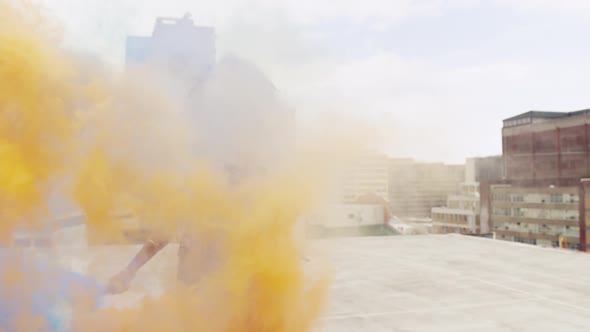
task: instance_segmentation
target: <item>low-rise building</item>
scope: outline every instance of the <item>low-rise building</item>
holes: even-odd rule
[[[358,227],[385,224],[385,210],[383,206],[379,204],[338,204],[336,205],[331,205],[320,210],[309,218],[309,225],[319,225],[330,228],[347,227]]]
[[[390,228],[387,222],[389,217],[386,204],[378,203],[351,203],[349,204],[329,204],[317,210],[305,218],[305,226],[307,234],[313,237],[362,236],[395,234],[394,230]]]
[[[440,234],[449,233],[472,234],[477,234],[481,233],[481,226],[479,212],[479,183],[464,183],[461,187],[462,189],[460,194],[448,196],[446,207],[436,207],[432,209],[432,219],[433,227],[432,232]]]
[[[448,195],[446,207],[436,207],[432,209],[433,233],[443,234],[445,233],[478,234],[490,232],[487,224],[482,224],[480,209],[481,204],[480,185],[480,181],[485,184],[491,181],[498,181],[502,179],[503,175],[502,159],[500,155],[491,157],[475,158],[467,158],[465,172],[465,182],[461,184],[461,189],[459,194]]]
[[[492,185],[491,190],[491,217],[493,228],[497,239],[545,246],[560,247],[565,247],[578,250],[580,242],[579,214],[580,202],[579,187],[525,187],[506,185]]]

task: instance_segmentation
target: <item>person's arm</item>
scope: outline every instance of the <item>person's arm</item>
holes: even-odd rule
[[[124,292],[129,288],[130,284],[138,270],[170,242],[167,240],[157,240],[149,239],[142,247],[141,249],[134,257],[124,270],[111,278],[107,287],[109,292],[115,294]]]
[[[135,256],[127,266],[126,270],[134,274],[154,256],[162,249],[168,244],[169,240],[155,240],[149,239],[143,246],[139,252]]]

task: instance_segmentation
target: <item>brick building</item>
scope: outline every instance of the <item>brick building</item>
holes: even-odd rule
[[[503,154],[506,176],[506,180],[512,184],[527,185],[554,185],[558,186],[577,185],[580,178],[590,177],[590,142],[589,137],[590,109],[573,112],[543,112],[531,111],[505,120],[502,132],[503,140]]]
[[[482,224],[489,224],[498,239],[547,246],[557,246],[585,250],[587,246],[586,234],[588,223],[586,210],[590,208],[590,199],[586,187],[588,183],[585,179],[590,177],[590,109],[572,112],[546,112],[530,111],[505,120],[502,128],[504,175],[504,179],[482,187],[480,204]]]

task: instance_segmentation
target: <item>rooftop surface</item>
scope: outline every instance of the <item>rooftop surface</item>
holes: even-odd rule
[[[428,235],[403,237],[342,239],[327,241],[337,274],[332,288],[330,310],[322,320],[321,331],[556,331],[589,331],[590,321],[590,256],[582,253],[457,235]]]
[[[590,324],[590,255],[571,251],[456,235],[424,235],[412,236],[345,238],[322,240],[316,243],[320,252],[332,262],[335,274],[330,294],[328,310],[318,324],[317,332],[378,331],[589,331]],[[175,247],[168,247],[138,273],[136,282],[128,293],[110,297],[110,304],[114,306],[134,305],[145,293],[157,293],[163,289],[164,279],[173,277],[176,263]],[[121,247],[89,248],[84,251],[65,250],[61,256],[65,263],[101,278],[105,278],[123,267],[136,251],[137,247],[125,246]]]

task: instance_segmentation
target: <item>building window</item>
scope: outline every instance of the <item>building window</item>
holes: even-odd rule
[[[514,240],[516,242],[523,243],[527,244],[536,245],[536,239],[531,239],[515,237]]]
[[[493,194],[493,200],[498,201],[510,201],[510,195],[506,194]]]
[[[574,203],[578,200],[576,195],[570,195],[569,200],[570,203]]]
[[[563,194],[559,193],[551,193],[550,196],[550,202],[553,203],[563,203]]]
[[[507,208],[494,208],[493,210],[493,214],[499,216],[510,216],[511,214],[511,209]]]

